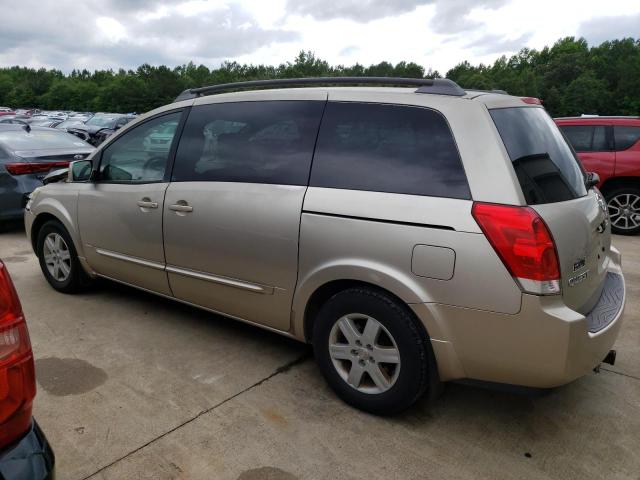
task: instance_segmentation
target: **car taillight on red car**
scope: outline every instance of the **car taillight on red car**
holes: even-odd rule
[[[17,294],[4,264],[0,261],[0,451],[7,445],[19,440],[21,436],[27,432],[31,425],[32,405],[36,393],[34,363],[33,356],[26,323]]]
[[[479,203],[474,203],[472,209],[472,215],[484,233],[486,237],[513,277],[517,280],[523,291],[535,294],[555,294],[560,292],[560,271],[556,247],[550,231],[541,217],[530,207],[513,206]]]
[[[21,162],[7,163],[5,166],[8,172],[13,175],[31,174],[38,173],[45,173],[55,168],[64,168],[68,167],[69,161],[57,161],[55,162],[35,162],[31,163],[27,162]]]

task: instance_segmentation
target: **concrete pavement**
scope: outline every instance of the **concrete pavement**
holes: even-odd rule
[[[126,287],[108,283],[89,293],[73,296],[59,294],[48,286],[20,228],[0,234],[0,254],[12,275],[25,309],[35,353],[39,387],[34,413],[57,453],[58,479],[204,479],[277,480],[343,478],[463,479],[640,478],[640,275],[640,238],[615,237],[614,244],[622,250],[628,293],[625,324],[617,344],[618,364],[535,398],[451,384],[433,406],[423,402],[399,417],[379,418],[354,410],[337,399],[325,384],[313,362],[309,348],[286,338]]]

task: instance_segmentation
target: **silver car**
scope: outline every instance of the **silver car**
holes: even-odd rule
[[[604,201],[550,117],[536,100],[491,92],[466,91],[447,79],[329,79],[253,82],[196,89],[183,93],[176,102],[148,113],[114,134],[87,161],[73,162],[67,182],[47,185],[33,192],[25,213],[26,228],[47,281],[60,292],[76,292],[100,276],[243,321],[313,344],[319,368],[338,395],[348,403],[369,412],[388,414],[407,408],[425,393],[436,394],[442,381],[467,380],[546,388],[568,383],[615,356],[611,350],[621,326],[626,293],[619,252],[611,245],[610,227]],[[221,93],[229,88],[291,86],[313,82],[334,84],[330,87],[268,89]],[[172,136],[164,148],[151,141],[159,131]]]

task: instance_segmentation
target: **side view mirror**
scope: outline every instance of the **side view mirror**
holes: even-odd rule
[[[587,189],[591,189],[593,187],[597,186],[600,182],[600,178],[598,174],[594,172],[587,172],[586,177],[585,184],[587,188]]]
[[[77,160],[79,161],[74,161],[69,164],[68,179],[69,182],[85,182],[90,181],[93,167],[93,164],[91,160]]]

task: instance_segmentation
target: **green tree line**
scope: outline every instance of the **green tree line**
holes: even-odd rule
[[[247,80],[320,76],[390,76],[420,78],[434,78],[442,76],[439,72],[411,62],[390,63],[384,62],[366,67],[357,63],[351,66],[333,66],[309,52],[302,51],[294,60],[277,66],[240,64],[236,62],[225,62],[217,69],[191,63],[173,68],[145,64],[134,70],[75,70],[68,74],[55,70],[25,68],[18,66],[0,69],[0,106],[33,107],[55,110],[144,112],[170,102],[183,90],[192,87]],[[640,40],[630,38],[608,41],[592,47],[582,38],[566,37],[541,50],[525,48],[511,57],[502,56],[491,65],[472,65],[465,60],[444,75],[467,89],[502,89],[514,95],[538,97],[554,117],[583,114],[638,115],[640,111]]]

